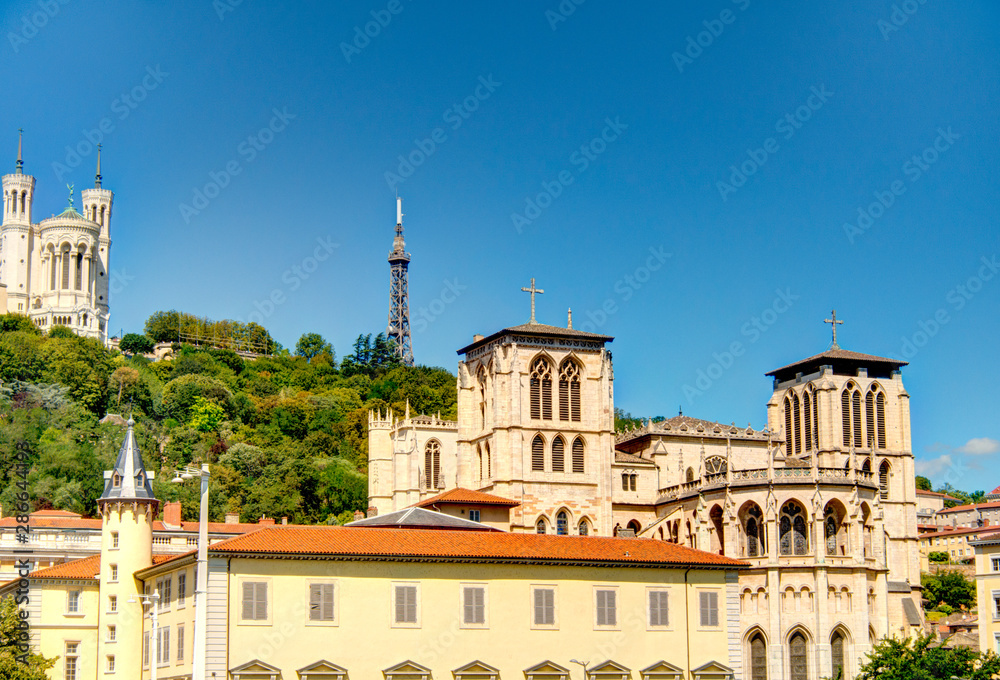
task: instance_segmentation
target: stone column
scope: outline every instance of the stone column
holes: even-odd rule
[[[71,250],[68,254],[70,258],[68,289],[72,291],[76,290],[76,284],[78,268],[78,259],[77,252]]]

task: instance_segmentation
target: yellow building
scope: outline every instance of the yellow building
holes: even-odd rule
[[[974,558],[975,550],[973,546],[975,541],[998,534],[1000,527],[995,526],[978,528],[943,528],[935,532],[922,533],[919,535],[921,567],[922,571],[929,571],[929,555],[934,552],[943,552],[947,554],[949,562],[971,563]]]
[[[209,549],[207,676],[237,680],[349,677],[353,680],[495,679],[560,680],[583,676],[572,660],[586,663],[587,680],[652,680],[741,677],[737,573],[743,562],[674,544],[646,539],[546,536],[498,532],[384,528],[274,526],[212,545]],[[143,679],[156,662],[159,679],[189,677],[194,614],[190,599],[176,595],[179,578],[191,582],[196,557],[192,554],[173,557],[136,573],[146,590],[162,594],[156,634],[148,617],[144,625]]]
[[[977,597],[980,650],[1000,653],[1000,535],[994,533],[992,536],[973,542],[975,554]]]

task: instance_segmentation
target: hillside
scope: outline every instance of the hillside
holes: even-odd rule
[[[443,418],[456,417],[456,378],[441,368],[400,366],[391,355],[391,345],[381,337],[361,336],[339,366],[332,347],[315,334],[304,335],[294,354],[279,347],[276,355],[246,360],[231,350],[177,345],[171,359],[155,362],[139,354],[129,356],[56,326],[43,336],[24,316],[0,316],[0,456],[5,475],[0,500],[5,510],[15,508],[15,480],[11,477],[16,445],[23,442],[30,454],[30,509],[57,508],[93,515],[102,489],[102,472],[112,465],[124,432],[121,417],[102,420],[108,413],[135,417],[136,434],[148,469],[157,472],[153,490],[162,501],[182,500],[185,519],[197,519],[198,484],[170,484],[177,467],[205,462],[212,464],[210,519],[221,522],[226,512],[238,512],[243,522],[265,515],[305,524],[342,520],[366,506],[367,415],[370,408],[402,412],[408,399],[413,413],[440,413]],[[122,347],[144,344],[144,336],[132,334]]]

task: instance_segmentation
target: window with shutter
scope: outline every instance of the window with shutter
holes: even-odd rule
[[[548,588],[533,588],[533,620],[535,626],[555,626],[555,593],[554,589]]]
[[[879,449],[886,449],[886,444],[885,408],[885,395],[880,391],[876,397],[877,434],[877,445]]]
[[[536,435],[532,442],[531,459],[532,471],[544,472],[545,468],[544,441],[541,436],[541,435]]]
[[[580,422],[580,366],[573,359],[568,359],[560,366],[559,387],[559,420],[564,421]]]
[[[184,648],[185,638],[184,640],[185,629],[183,624],[179,624],[177,627],[177,648],[176,659],[178,662],[183,661],[185,652]]]
[[[572,472],[576,474],[581,474],[585,472],[585,449],[583,440],[581,437],[577,437],[573,442],[572,449]]]
[[[663,591],[654,590],[648,592],[649,602],[649,627],[667,627],[669,624],[668,611],[668,591]]]
[[[876,444],[875,409],[875,401],[873,392],[869,391],[865,400],[866,430],[866,443],[869,448],[875,448]]]
[[[244,581],[242,585],[242,619],[248,621],[266,621],[268,617],[267,610],[267,582],[258,582]]]
[[[427,489],[437,489],[441,487],[440,466],[440,461],[441,445],[437,440],[431,439],[425,445],[425,485]]]
[[[801,424],[800,401],[797,395],[793,395],[792,400],[793,417],[792,430],[792,436],[794,444],[794,453],[797,455],[801,453],[802,447]]]
[[[564,442],[561,436],[556,436],[552,444],[552,472],[564,472]]]
[[[804,426],[803,430],[804,448],[807,452],[812,450],[812,430],[813,426],[812,411],[812,401],[810,393],[806,392],[803,396],[803,420]]]
[[[596,591],[596,622],[598,626],[617,626],[617,621],[616,597],[617,593],[615,590],[602,590],[600,589]]]
[[[785,455],[790,456],[794,454],[793,443],[793,418],[791,401],[787,396],[784,402],[785,430]]]
[[[850,396],[849,392],[846,388],[841,395],[842,420],[843,440],[843,445],[848,448],[851,444],[851,429],[850,406]]]
[[[395,598],[394,607],[396,624],[409,624],[416,625],[418,621],[417,614],[417,585],[395,585]]]
[[[719,625],[718,614],[718,592],[703,591],[699,593],[700,613],[700,625],[703,627],[714,627]]]
[[[467,625],[484,625],[486,620],[485,615],[485,587],[481,586],[463,586],[463,622]]]
[[[880,498],[883,500],[888,499],[889,495],[889,481],[890,467],[888,461],[883,461],[879,469],[879,486]]]
[[[309,585],[309,619],[312,621],[325,621],[330,622],[335,620],[335,585],[331,583],[314,583]]]
[[[538,357],[532,364],[530,370],[530,410],[532,419],[552,420],[552,365],[546,357]]]
[[[851,400],[852,423],[853,437],[853,444],[855,448],[862,448],[864,445],[862,429],[861,398],[861,392],[856,390],[852,393]]]

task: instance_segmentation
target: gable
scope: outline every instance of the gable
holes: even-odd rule
[[[386,680],[428,680],[431,676],[431,670],[428,668],[409,660],[408,660],[383,670]]]
[[[715,661],[711,661],[691,671],[696,680],[731,680],[735,677],[732,669]]]
[[[528,680],[550,679],[555,678],[568,679],[569,670],[553,662],[546,660],[523,671]]]
[[[626,680],[630,677],[631,673],[630,669],[610,660],[604,662],[587,671],[588,676],[602,680],[612,680],[619,677],[622,680]]]
[[[685,672],[679,667],[662,660],[641,670],[640,674],[644,680],[681,680]]]
[[[347,678],[347,670],[337,665],[325,660],[321,660],[317,662],[300,669],[297,672],[301,680],[317,680],[321,678],[324,680],[339,680]]]
[[[256,659],[231,669],[230,674],[233,680],[280,680],[281,676],[281,672],[278,668]]]
[[[498,680],[499,676],[499,670],[489,665],[477,660],[456,669],[452,671],[455,680],[470,679],[485,680],[483,679]]]

